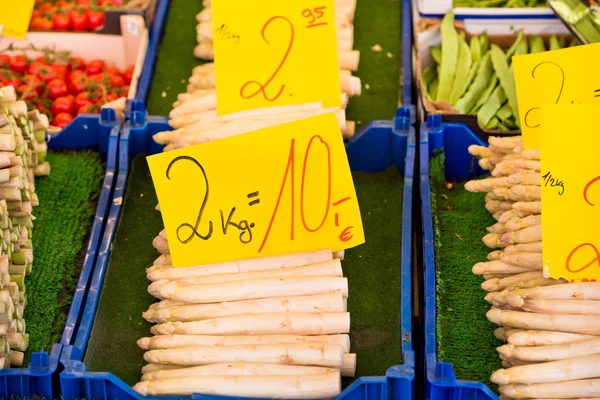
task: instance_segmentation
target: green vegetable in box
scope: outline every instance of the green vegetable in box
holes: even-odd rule
[[[472,37],[468,42],[463,33],[458,33],[454,25],[454,15],[451,11],[443,18],[440,30],[442,40],[441,47],[430,47],[433,64],[423,69],[421,76],[421,83],[426,97],[425,102],[428,111],[448,110],[450,105],[450,112],[455,113],[476,115],[478,123],[484,130],[505,131],[514,131],[519,129],[519,117],[512,65],[512,56],[546,51],[544,40],[540,37],[526,38],[522,29],[518,32],[515,41],[505,52],[500,46],[490,42],[486,33]],[[549,50],[556,50],[566,46],[565,38],[560,39],[553,35],[549,41]],[[577,44],[573,39],[571,46]]]
[[[558,16],[578,39],[584,43],[595,43],[600,41],[600,14],[597,9],[597,2],[593,0],[548,0],[548,3]]]

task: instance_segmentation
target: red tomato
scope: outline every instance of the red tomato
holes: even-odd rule
[[[71,98],[67,96],[63,97],[60,97],[55,100],[52,105],[52,113],[54,114],[65,113],[74,114],[76,110],[75,105],[75,101]]]
[[[72,7],[73,6],[73,2],[72,1],[60,0],[56,3],[56,7],[60,9],[67,9]]]
[[[122,75],[121,71],[118,68],[114,67],[107,67],[105,71],[107,75]]]
[[[53,9],[53,5],[51,3],[45,2],[47,3],[42,3],[38,8],[41,12],[45,12],[50,11]]]
[[[88,6],[90,5],[90,0],[76,0],[76,3],[77,5]]]
[[[123,78],[119,75],[109,75],[109,84],[114,88],[119,88],[125,85],[125,82]]]
[[[70,30],[71,26],[71,21],[70,16],[63,12],[58,12],[53,15],[52,19],[53,23],[53,29],[55,30],[62,31],[66,31]]]
[[[77,109],[79,109],[85,105],[88,104],[92,105],[94,103],[93,98],[94,97],[90,97],[90,93],[86,92],[81,92],[76,96],[75,101],[75,105]]]
[[[9,66],[11,62],[11,58],[9,55],[5,54],[0,54],[0,66],[4,67],[5,66]]]
[[[71,9],[70,14],[72,25],[72,29],[75,31],[88,31],[88,20],[87,16],[83,10],[79,9]]]
[[[25,75],[24,80],[25,78],[25,84],[29,87],[33,89],[40,95],[43,93],[44,89],[44,83],[38,76],[31,74],[27,74],[29,75]]]
[[[62,112],[54,116],[54,119],[52,124],[57,127],[62,128],[66,127],[73,119],[73,117],[71,114]]]
[[[23,73],[26,69],[28,60],[27,59],[23,54],[17,54],[11,59],[10,64],[10,69],[16,72]]]
[[[13,77],[9,79],[4,81],[4,86],[12,86],[16,88],[19,88],[17,87],[21,86],[22,82],[19,78],[15,77]]]
[[[91,31],[95,31],[102,27],[104,24],[105,17],[103,11],[99,11],[87,10],[88,21],[89,25]]]
[[[62,79],[66,81],[69,75],[69,65],[67,64],[57,64],[53,66],[55,71],[56,77]]]
[[[38,18],[37,17],[36,25],[36,29],[45,31],[52,30],[54,25],[52,19],[48,16],[42,16]]]
[[[29,72],[31,73],[35,73],[36,75],[44,80],[44,82],[48,83],[58,77],[57,71],[56,70],[54,66],[45,64],[42,64],[35,72],[31,71]]]
[[[99,112],[99,108],[97,105],[91,104],[86,104],[78,109],[77,114],[78,115],[84,113],[95,113]]]
[[[86,65],[83,59],[79,57],[71,57],[69,60],[69,64],[71,64],[71,69],[74,70],[86,71]]]
[[[124,79],[126,84],[128,85],[130,84],[132,80],[135,67],[134,65],[131,65],[124,71],[122,75]]]
[[[91,60],[87,65],[87,73],[90,75],[99,74],[103,72],[105,70],[106,66],[104,61],[100,60]]]
[[[49,94],[48,97],[53,100],[57,99],[58,97],[62,97],[68,95],[68,89],[67,85],[65,81],[57,78],[58,79],[54,79],[48,83]]]
[[[22,84],[16,89],[19,94],[19,98],[23,100],[32,100],[36,98],[37,94],[35,90],[36,89],[31,88],[26,84]]]

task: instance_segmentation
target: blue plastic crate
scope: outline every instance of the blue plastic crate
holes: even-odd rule
[[[82,268],[70,308],[60,344],[54,344],[49,354],[44,351],[33,353],[30,365],[26,368],[0,369],[0,397],[6,399],[14,397],[29,398],[36,396],[47,399],[53,399],[58,397],[58,391],[53,389],[53,380],[57,369],[62,346],[70,344],[74,336],[86,294],[88,284],[94,264],[97,250],[103,231],[105,218],[108,212],[108,203],[111,198],[117,155],[118,136],[122,120],[116,117],[113,110],[103,110],[102,115],[82,115],[57,135],[51,138],[48,143],[50,149],[97,149],[106,161],[106,169],[101,192],[93,222]]]
[[[402,308],[400,317],[401,327],[402,349],[404,364],[393,366],[387,370],[385,377],[361,377],[339,395],[337,399],[413,400],[414,358],[412,341],[412,202],[416,139],[414,128],[410,127],[409,109],[399,109],[394,121],[374,121],[361,130],[346,146],[351,169],[376,172],[385,170],[389,165],[396,165],[404,175],[403,212],[402,230],[401,293]],[[80,399],[116,400],[145,399],[112,373],[88,372],[82,360],[90,334],[109,257],[121,210],[121,201],[125,194],[129,163],[132,158],[139,153],[154,154],[163,150],[152,139],[152,134],[169,129],[167,117],[148,117],[139,103],[133,102],[128,108],[129,119],[125,124],[120,138],[119,171],[107,224],[95,268],[83,315],[74,345],[63,348],[61,362],[66,369],[60,374],[62,396],[65,400]],[[200,395],[192,395],[192,399],[220,400],[224,399],[241,400],[236,398]],[[176,397],[160,397],[161,400],[167,400]]]
[[[475,144],[484,146],[488,145],[464,125],[456,123],[441,123],[441,115],[430,115],[425,123],[421,124],[420,137],[420,184],[423,224],[423,243],[425,298],[425,371],[426,375],[425,384],[425,398],[431,400],[499,400],[498,396],[482,382],[458,380],[454,374],[452,364],[437,360],[436,319],[436,273],[431,195],[429,168],[430,157],[434,151],[443,148],[445,152],[445,176],[448,181],[464,181],[475,177],[484,173],[468,152],[468,146]]]

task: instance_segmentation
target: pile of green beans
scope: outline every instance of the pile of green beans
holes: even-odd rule
[[[454,0],[454,7],[479,8],[491,8],[495,7],[502,8],[523,8],[546,7],[546,0]]]
[[[516,40],[509,49],[505,52],[498,46],[490,42],[486,33],[472,38],[468,44],[463,32],[458,33],[454,26],[454,15],[450,12],[444,18],[441,25],[442,47],[430,47],[434,64],[425,68],[420,76],[427,100],[447,102],[462,114],[476,114],[479,126],[487,130],[514,131],[519,129],[519,118],[513,70],[512,69],[512,56],[546,51],[543,39],[539,37],[526,38],[522,30],[518,32]],[[560,49],[566,46],[566,39],[553,36],[550,39],[550,50]],[[574,40],[570,46],[576,45]]]

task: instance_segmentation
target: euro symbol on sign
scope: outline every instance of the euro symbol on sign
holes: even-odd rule
[[[338,238],[343,242],[346,242],[352,239],[353,238],[353,234],[349,231],[354,227],[352,226],[348,226],[342,231]]]

